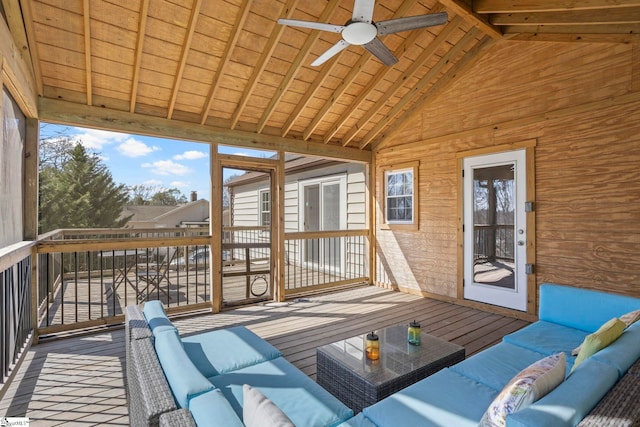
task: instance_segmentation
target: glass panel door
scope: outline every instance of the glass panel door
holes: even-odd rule
[[[526,220],[524,207],[525,201],[526,178],[525,151],[515,151],[468,158],[464,159],[464,272],[465,281],[464,294],[465,298],[524,311],[526,310],[527,292],[527,281],[525,272],[526,258]]]

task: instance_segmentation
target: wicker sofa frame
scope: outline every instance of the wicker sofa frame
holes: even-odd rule
[[[150,329],[141,310],[138,306],[126,306],[125,311],[126,377],[130,424],[134,427],[151,426],[160,426],[197,427],[188,409],[178,409],[154,348],[153,337]]]

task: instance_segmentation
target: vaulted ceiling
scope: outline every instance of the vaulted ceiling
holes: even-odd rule
[[[386,66],[361,46],[350,46],[319,67],[310,66],[311,62],[340,39],[340,34],[279,25],[278,18],[298,19],[343,25],[351,18],[354,0],[3,0],[4,13],[16,44],[25,51],[31,64],[44,115],[53,118],[63,115],[60,110],[86,106],[164,120],[222,132],[229,136],[250,134],[281,138],[291,144],[317,144],[368,150],[399,126],[407,113],[432,100],[473,65],[496,40],[584,42],[632,42],[640,32],[640,0],[527,1],[483,0],[468,2],[461,0],[378,0],[374,9],[373,21],[445,11],[449,21],[444,25],[388,35],[380,38],[399,60],[394,66]]]

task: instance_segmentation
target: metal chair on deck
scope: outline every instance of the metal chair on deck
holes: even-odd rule
[[[147,284],[146,288],[138,293],[138,302],[140,303],[146,299],[154,292],[161,292],[166,295],[169,300],[172,299],[168,291],[171,284],[169,275],[170,271],[170,265],[177,253],[177,247],[169,247],[165,250],[159,251],[158,256],[163,258],[153,263],[148,263],[138,266],[137,273],[138,280]],[[166,282],[166,290],[161,286],[163,282]]]

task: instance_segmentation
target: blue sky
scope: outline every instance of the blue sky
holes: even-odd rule
[[[167,189],[177,187],[188,199],[192,191],[197,191],[198,197],[210,200],[209,177],[209,144],[159,138],[82,128],[45,124],[41,127],[40,138],[45,138],[63,133],[63,135],[76,138],[91,152],[99,154],[110,171],[115,182],[129,186],[140,184]],[[247,155],[258,155],[255,151],[232,147],[220,147],[219,151],[226,154]],[[225,176],[235,171],[225,170]]]

